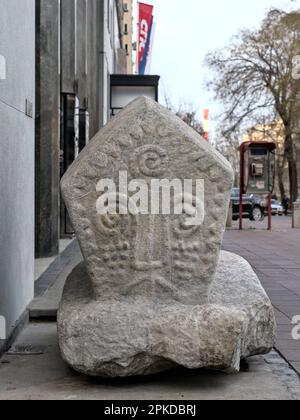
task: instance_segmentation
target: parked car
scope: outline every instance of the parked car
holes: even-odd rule
[[[284,212],[283,206],[276,200],[273,199],[271,205],[272,211],[272,215],[275,216],[283,216]],[[267,210],[268,212],[268,209]]]
[[[247,218],[253,221],[262,221],[264,218],[266,206],[265,200],[260,197],[253,195],[254,194],[249,195],[245,194],[243,197],[243,218]],[[233,220],[238,220],[240,211],[240,192],[239,188],[233,188],[231,195],[231,199],[233,210]]]

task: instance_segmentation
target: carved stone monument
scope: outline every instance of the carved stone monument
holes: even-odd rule
[[[251,267],[241,258],[229,253],[219,253],[225,228],[233,176],[230,164],[194,131],[174,115],[158,104],[145,98],[139,98],[128,106],[99,133],[84,150],[63,178],[61,188],[85,261],[77,267],[67,280],[58,315],[59,342],[64,360],[79,372],[94,376],[113,377],[152,374],[180,365],[191,369],[206,368],[238,371],[241,358],[268,352],[272,349],[275,339],[275,324],[272,306]],[[150,187],[163,180],[174,186],[174,180],[181,181],[184,187],[188,179],[199,186],[188,193],[188,204],[185,208],[186,194],[170,194],[169,199],[184,203],[182,214],[172,212],[168,214],[151,207]],[[149,186],[149,191],[139,198],[149,198],[148,212],[123,212],[128,205],[134,185]],[[104,180],[115,186],[116,214],[105,214],[99,210],[104,195],[110,199],[102,185]],[[126,175],[129,190],[119,185]]]

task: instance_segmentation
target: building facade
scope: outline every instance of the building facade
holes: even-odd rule
[[[59,253],[59,237],[69,235],[73,232],[64,205],[60,200],[59,185],[61,177],[85,145],[110,118],[110,75],[116,73],[126,73],[126,53],[123,47],[123,5],[121,0],[36,0],[36,31],[37,35],[36,46],[36,78],[37,82],[36,99],[37,106],[36,119],[36,210],[35,241],[36,257],[50,257]]]
[[[127,73],[127,56],[123,40],[124,9],[122,0],[0,0],[0,111],[0,192],[1,196],[0,217],[1,252],[0,258],[0,353],[3,340],[3,319],[5,323],[5,337],[9,336],[34,295],[34,257],[50,257],[59,254],[59,241],[61,237],[73,233],[60,194],[59,185],[61,177],[85,145],[110,118],[110,75]]]
[[[124,48],[126,52],[127,60],[127,74],[131,75],[132,73],[133,75],[133,0],[123,0],[124,20],[123,32],[124,34]]]
[[[3,63],[0,84],[0,235],[1,241],[0,264],[0,352],[3,339],[9,336],[17,322],[21,318],[33,296],[34,258],[34,140],[35,136],[34,125],[35,91],[35,5],[33,0],[0,0],[0,55]]]

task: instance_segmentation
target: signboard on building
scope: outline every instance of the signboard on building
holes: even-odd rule
[[[138,3],[139,8],[138,31],[138,64],[137,62],[138,70],[138,74],[143,75],[149,70],[149,62],[150,60],[153,41],[154,27],[154,23],[153,12],[154,6],[142,3]]]

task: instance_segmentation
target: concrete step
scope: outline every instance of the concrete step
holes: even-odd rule
[[[72,271],[82,260],[82,256],[77,241],[73,241],[69,246],[51,265],[36,283],[35,291],[36,296],[29,307],[29,316],[30,320],[56,320],[58,307],[61,299],[64,286],[67,278]]]

